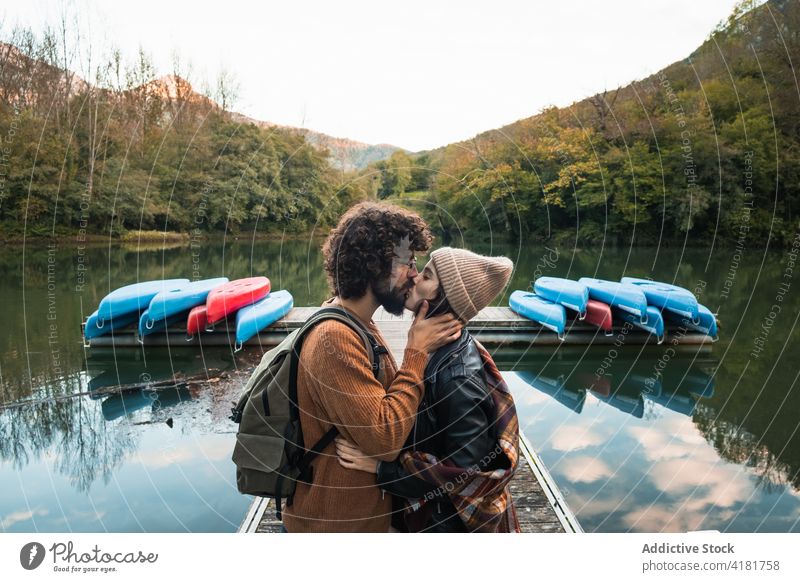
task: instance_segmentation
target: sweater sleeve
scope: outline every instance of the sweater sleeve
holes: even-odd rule
[[[309,333],[301,350],[299,380],[305,376],[311,397],[322,412],[320,420],[336,426],[340,433],[365,453],[380,460],[391,460],[396,458],[415,422],[416,411],[423,394],[423,377],[428,354],[412,349],[405,349],[403,362],[388,390],[376,379],[371,368],[367,349],[358,333],[340,322],[326,320]]]

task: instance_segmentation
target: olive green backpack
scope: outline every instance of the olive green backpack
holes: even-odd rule
[[[302,344],[308,332],[321,321],[333,319],[344,323],[359,333],[367,347],[373,372],[378,379],[382,380],[383,369],[379,356],[388,352],[355,318],[340,308],[322,308],[310,317],[301,328],[292,332],[277,346],[266,353],[246,384],[238,401],[232,411],[231,419],[239,424],[232,459],[236,466],[237,488],[242,493],[276,499],[276,517],[281,520],[281,503],[284,498],[289,506],[298,481],[311,484],[313,479],[311,462],[339,433],[334,425],[311,449],[305,449],[297,401],[297,375]]]

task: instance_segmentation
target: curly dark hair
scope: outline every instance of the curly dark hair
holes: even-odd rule
[[[431,245],[433,237],[425,221],[415,213],[394,205],[384,203],[362,202],[350,208],[331,231],[322,248],[325,269],[332,292],[343,299],[360,298],[366,293],[371,282],[383,280],[391,274],[395,247],[404,239],[408,240],[410,251],[427,252]]]

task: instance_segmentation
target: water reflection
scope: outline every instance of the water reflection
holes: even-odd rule
[[[10,498],[0,494],[0,525],[8,531],[99,531],[233,531],[249,499],[236,493],[229,453],[235,426],[223,420],[234,396],[201,387],[199,383],[231,370],[235,364],[229,351],[163,350],[124,349],[92,349],[81,370],[73,374],[74,384],[63,392],[21,401],[0,411],[0,474]],[[168,506],[152,515],[131,509],[131,499],[142,496],[142,475],[156,499]],[[115,514],[114,523],[104,523],[93,509],[99,497],[115,498],[113,507],[102,507],[101,514]],[[180,490],[182,480],[199,472],[202,483],[189,483],[189,492]],[[70,499],[70,510],[58,515],[65,498]],[[225,506],[227,515],[219,514],[212,506]],[[203,500],[194,493],[208,487]],[[27,482],[30,475],[37,475],[35,483]],[[15,495],[16,483],[25,485]],[[160,434],[155,442],[150,442],[154,434]],[[24,482],[12,477],[16,472]],[[214,453],[226,449],[227,454]]]
[[[800,522],[800,496],[797,485],[798,466],[788,442],[780,447],[766,446],[765,435],[746,430],[747,418],[737,417],[738,407],[728,408],[738,395],[734,386],[718,383],[719,357],[709,352],[689,351],[665,355],[665,349],[616,351],[579,348],[564,346],[552,352],[498,354],[498,359],[515,370],[506,374],[516,398],[526,435],[536,446],[584,527],[590,531],[681,531],[710,528],[731,531],[796,531]],[[790,393],[776,400],[759,399],[758,406],[750,406],[751,416],[779,419]]]
[[[780,252],[738,267],[734,287],[725,287],[731,252],[719,246],[711,257],[709,249],[548,249],[527,241],[513,246],[495,240],[488,242],[452,241],[482,254],[510,256],[517,266],[508,290],[527,287],[533,274],[567,277],[593,276],[610,279],[645,274],[694,289],[702,282],[702,302],[721,315],[722,333],[712,352],[667,354],[668,346],[653,350],[629,346],[611,351],[565,345],[556,350],[500,350],[494,354],[515,395],[524,432],[540,453],[586,529],[602,531],[696,530],[698,526],[737,531],[791,531],[800,523],[800,434],[797,415],[800,405],[796,356],[800,330],[793,317],[778,318],[758,359],[750,356],[784,271]],[[211,241],[197,248],[118,246],[78,249],[72,246],[9,248],[0,254],[0,300],[7,308],[0,345],[0,418],[0,529],[62,531],[232,531],[245,511],[247,499],[236,492],[230,455],[235,427],[227,420],[232,396],[210,384],[198,391],[194,381],[235,368],[230,351],[162,350],[84,350],[79,324],[109,291],[134,281],[170,277],[242,277],[267,274],[276,288],[290,289],[298,305],[318,305],[328,294],[317,240],[235,242]],[[800,314],[800,288],[783,297],[783,314]],[[55,259],[55,294],[48,296],[50,257]],[[86,270],[79,279],[76,269],[79,252]],[[554,257],[543,269],[541,257]]]
[[[520,358],[514,364],[515,373],[522,382],[555,400],[577,414],[581,414],[588,391],[601,402],[631,416],[643,419],[647,402],[691,417],[699,399],[714,397],[714,371],[719,362],[709,355],[699,359],[697,354],[670,359],[669,365],[664,365],[663,355],[656,352],[643,355],[617,352],[611,359],[606,352],[594,352],[574,360],[544,353],[537,356],[528,355]],[[499,358],[501,362],[508,363],[510,354]]]

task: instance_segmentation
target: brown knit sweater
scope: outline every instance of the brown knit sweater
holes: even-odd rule
[[[367,454],[382,460],[392,460],[397,456],[413,426],[417,409],[423,394],[423,377],[428,354],[406,348],[402,367],[398,372],[391,354],[381,356],[385,369],[385,385],[378,381],[371,370],[369,356],[360,335],[339,321],[325,321],[309,332],[301,350],[298,378],[298,400],[305,445],[310,448],[334,424],[341,434]],[[292,505],[283,511],[284,525],[289,532],[387,532],[390,526],[392,498],[377,487],[375,475],[361,471],[345,469],[338,463],[333,442],[313,462],[313,485],[298,483]],[[371,321],[366,327],[384,347],[386,342],[375,324]]]

